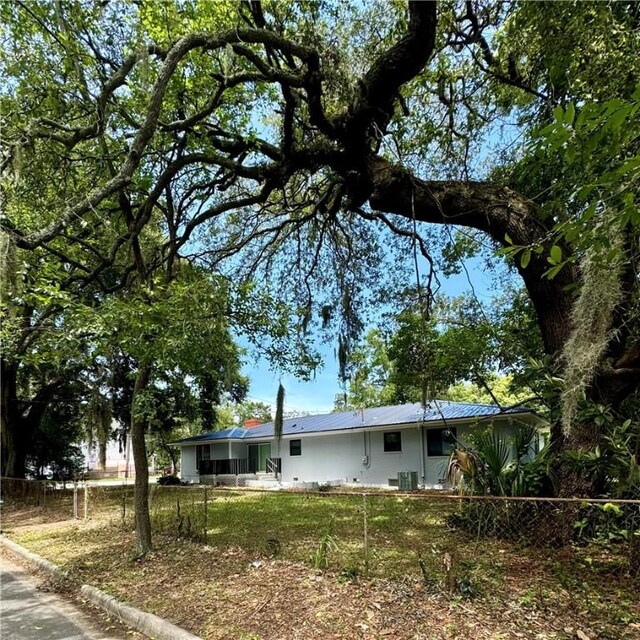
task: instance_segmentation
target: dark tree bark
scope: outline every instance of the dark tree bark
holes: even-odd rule
[[[31,400],[23,400],[18,397],[18,363],[9,363],[4,359],[0,359],[1,392],[0,401],[0,425],[2,444],[2,475],[6,477],[21,478],[26,477],[26,459],[30,451],[30,445],[37,431],[49,404],[53,401],[62,382],[56,380],[41,387]]]
[[[99,452],[98,457],[98,466],[99,470],[104,472],[106,469],[107,445],[106,440],[101,439],[98,443],[98,448]]]
[[[27,452],[26,444],[29,440],[30,434],[25,431],[26,426],[21,418],[17,394],[17,366],[8,364],[3,358],[0,363],[1,367],[1,396],[0,413],[2,440],[2,475],[11,478],[25,478],[25,463]]]
[[[138,552],[142,556],[148,553],[152,548],[152,535],[148,501],[149,501],[149,484],[148,461],[145,438],[146,423],[136,410],[136,400],[147,389],[151,375],[151,365],[147,363],[142,363],[136,378],[133,396],[133,405],[130,434],[135,470],[134,495],[134,507]]]

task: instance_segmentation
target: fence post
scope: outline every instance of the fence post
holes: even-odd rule
[[[368,515],[367,511],[368,509],[367,494],[363,492],[363,533],[364,555],[364,572],[365,576],[369,576],[369,552],[368,529]]]
[[[127,483],[123,482],[122,493],[122,526],[124,527],[126,523],[126,484]]]
[[[86,522],[88,519],[89,497],[89,491],[87,483],[85,479],[84,486],[84,521]]]
[[[208,541],[208,489],[205,484],[204,491],[204,541],[206,545]]]
[[[78,519],[78,490],[77,481],[74,480],[73,489],[73,517],[74,519]]]

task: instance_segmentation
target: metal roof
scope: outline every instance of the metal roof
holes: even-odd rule
[[[498,415],[532,413],[528,408],[516,407],[505,410],[493,405],[433,400],[425,407],[418,403],[364,409],[353,411],[287,418],[283,422],[283,436],[290,436],[337,431],[343,431],[408,424],[435,423],[452,420],[484,418]],[[250,429],[234,428],[204,434],[179,440],[171,444],[195,444],[206,441],[234,439],[249,440],[273,438],[274,432],[273,421]]]

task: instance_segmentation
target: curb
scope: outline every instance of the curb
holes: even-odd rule
[[[113,597],[96,588],[89,585],[83,585],[80,590],[83,597],[95,605],[103,609],[113,617],[117,617],[120,621],[157,640],[201,640],[200,638],[173,624],[153,614],[147,613],[119,601]]]
[[[160,617],[143,611],[120,601],[95,587],[86,584],[81,586],[80,593],[83,597],[94,605],[99,607],[125,624],[155,640],[200,640],[202,639]],[[55,564],[27,550],[4,536],[0,536],[0,544],[16,555],[34,564],[50,576],[60,582],[70,582],[68,574]]]
[[[52,578],[60,582],[67,582],[69,578],[66,572],[53,563],[31,552],[3,536],[0,536],[0,543],[10,551],[35,565],[46,573]]]

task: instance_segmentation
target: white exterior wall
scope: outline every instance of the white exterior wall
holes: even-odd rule
[[[415,425],[395,426],[380,430],[361,432],[341,432],[284,437],[281,442],[280,455],[282,462],[282,480],[287,483],[294,482],[334,482],[389,486],[389,480],[397,480],[399,471],[416,471],[420,485],[433,486],[440,485],[445,478],[449,456],[428,456],[427,429],[443,429],[443,423],[427,427],[419,427]],[[265,444],[268,440],[248,441],[241,442],[216,442],[211,445],[211,459],[248,458],[248,444]],[[196,470],[196,446],[183,446],[181,450],[181,477],[185,480],[199,482],[199,477]],[[451,422],[449,426],[456,428],[458,441],[467,445],[469,433],[487,428],[489,424],[480,425],[458,424]],[[402,451],[398,452],[384,452],[384,432],[400,431]],[[507,438],[514,433],[515,427],[509,420],[500,420],[495,427],[501,438]],[[301,456],[290,456],[290,440],[301,439]],[[271,440],[271,457],[277,457],[277,444]]]
[[[450,456],[429,456],[427,445],[427,428],[410,425],[366,432],[330,433],[319,435],[308,434],[300,438],[290,437],[283,438],[281,451],[283,482],[328,482],[361,483],[365,485],[380,485],[389,486],[389,480],[397,480],[399,471],[417,471],[419,483],[428,486],[442,485],[445,477]],[[401,431],[401,452],[384,452],[384,432]],[[455,427],[458,441],[467,445],[469,433],[483,427],[451,423],[450,427]],[[503,439],[513,435],[514,427],[510,422],[502,421],[495,427]],[[302,452],[301,456],[289,456],[289,441],[293,439],[301,439]],[[440,424],[429,428],[441,429],[445,426]]]
[[[300,481],[305,482],[351,481],[361,472],[362,442],[362,434],[340,433],[318,436],[307,435],[301,439],[301,456],[290,456],[290,441],[300,438],[282,438],[281,449],[282,479],[286,482]]]
[[[196,447],[195,446],[182,446],[181,449],[180,472],[180,478],[184,481],[199,482],[199,475],[196,468]]]
[[[416,471],[420,479],[421,471],[420,446],[420,430],[416,425],[405,428],[390,428],[383,431],[376,431],[368,433],[368,440],[370,440],[370,450],[369,454],[370,464],[363,474],[362,483],[389,486],[389,479],[397,480],[399,471]],[[384,432],[401,431],[401,452],[384,452]]]
[[[418,427],[406,429],[392,428],[387,431],[402,431],[402,452],[383,452],[383,431],[350,433],[332,433],[315,436],[311,434],[301,438],[302,452],[300,456],[290,456],[289,441],[295,438],[283,438],[281,453],[283,480],[287,482],[299,481],[304,482],[326,482],[339,481],[345,483],[359,482],[365,485],[387,485],[390,478],[397,478],[398,471],[416,471],[420,474],[420,439]]]

